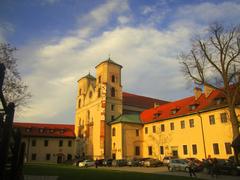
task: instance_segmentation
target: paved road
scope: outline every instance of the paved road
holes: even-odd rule
[[[183,176],[189,176],[189,174],[185,172],[169,172],[167,168],[168,167],[158,167],[154,168],[136,167],[99,167],[99,169],[108,169],[120,171],[124,171],[137,172],[145,173],[162,174],[170,175]],[[233,176],[219,175],[217,178],[217,179],[222,180],[239,180],[240,178],[239,176]],[[203,179],[214,179],[216,178],[212,178],[210,175],[203,173],[197,173],[197,177]]]

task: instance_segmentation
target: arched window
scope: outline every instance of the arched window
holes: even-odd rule
[[[79,99],[78,104],[78,108],[82,107],[81,106],[81,99]]]
[[[111,89],[111,96],[114,97],[115,97],[115,88],[113,86]]]
[[[115,77],[116,76],[112,75],[112,82],[115,82]]]
[[[89,98],[93,97],[92,96],[92,91],[90,91],[89,94]]]
[[[98,88],[98,97],[102,96],[101,95],[101,88]]]
[[[101,76],[98,77],[98,82],[101,83]]]
[[[116,131],[115,127],[113,128],[112,129],[112,136],[115,136],[116,135]]]

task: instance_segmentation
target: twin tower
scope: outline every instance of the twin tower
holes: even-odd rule
[[[121,70],[122,66],[109,59],[102,62],[96,66],[96,78],[89,74],[81,78],[78,82],[78,91],[76,107],[75,126],[75,132],[77,139],[76,148],[76,152],[80,157],[97,159],[107,158],[111,158],[111,128],[108,123],[114,120],[114,119],[122,114],[122,95],[121,74]]]

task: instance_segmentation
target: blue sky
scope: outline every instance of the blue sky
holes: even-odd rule
[[[112,59],[123,66],[122,72],[123,80],[123,91],[169,100],[179,99],[192,94],[192,88],[183,77],[176,56],[182,51],[188,51],[190,47],[190,40],[193,35],[204,33],[210,23],[217,21],[227,25],[240,24],[240,0],[213,0],[209,1],[199,0],[90,0],[0,0],[0,42],[8,42],[19,49],[16,55],[18,59],[19,70],[23,78],[33,95],[29,107],[17,113],[16,121],[59,123],[74,123],[74,117],[77,79],[89,72],[95,74],[95,65],[107,58],[110,53]]]

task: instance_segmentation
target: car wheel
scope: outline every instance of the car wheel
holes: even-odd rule
[[[230,174],[234,176],[238,175],[238,171],[234,169],[233,168],[230,172]]]
[[[187,172],[189,172],[189,167],[186,167],[185,170]]]
[[[85,164],[85,168],[89,167],[87,166],[89,165]]]
[[[172,172],[174,171],[174,168],[169,166],[168,169],[171,173]]]

